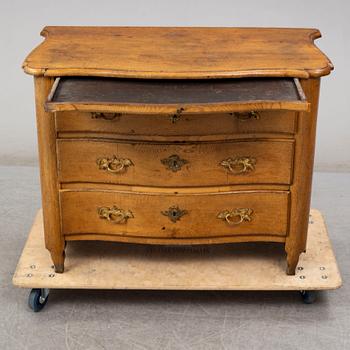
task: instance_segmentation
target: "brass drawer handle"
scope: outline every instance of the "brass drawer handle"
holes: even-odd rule
[[[232,174],[237,174],[235,175],[241,174],[248,173],[255,170],[256,160],[255,158],[248,156],[247,157],[243,157],[229,158],[220,162],[220,165],[229,170]]]
[[[217,216],[218,220],[219,219],[225,220],[229,225],[238,225],[244,222],[245,221],[250,222],[252,219],[253,209],[249,208],[237,208],[231,211],[227,210],[221,211]],[[237,218],[237,220],[233,221],[230,220],[234,218]]]
[[[129,218],[134,218],[133,213],[130,211],[121,209],[115,206],[111,207],[102,207],[98,208],[98,214],[100,218],[101,219],[105,219],[112,222],[116,224],[123,224],[127,222]]]
[[[172,155],[167,158],[161,160],[161,163],[167,167],[170,170],[174,172],[180,171],[183,165],[188,163],[188,161],[184,159],[182,159],[177,155]]]
[[[119,118],[122,115],[119,113],[108,113],[92,112],[91,114],[91,118],[93,119],[97,119],[112,120]]]
[[[96,162],[100,170],[105,170],[112,173],[118,173],[125,172],[129,166],[130,166],[134,165],[132,161],[130,159],[124,158],[119,158],[114,155],[112,158],[98,158]]]
[[[258,112],[254,111],[251,111],[247,112],[238,112],[230,113],[230,114],[235,116],[238,120],[243,122],[246,121],[253,119],[258,120],[260,119],[260,115]]]
[[[176,223],[176,221],[180,220],[181,217],[188,213],[188,212],[189,211],[180,209],[178,206],[173,206],[168,209],[169,210],[163,211],[161,211],[161,214],[168,217],[172,222]]]

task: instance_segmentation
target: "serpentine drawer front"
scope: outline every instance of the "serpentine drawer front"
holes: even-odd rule
[[[329,60],[312,42],[321,35],[316,29],[218,28],[75,27],[46,27],[42,33],[47,39],[28,56],[23,65],[26,72],[35,76],[36,107],[38,131],[45,243],[51,255],[56,272],[63,272],[66,242],[72,240],[100,240],[146,244],[207,244],[268,241],[284,245],[287,256],[287,274],[294,274],[300,254],[306,250],[320,77],[330,73],[333,67]]]
[[[256,236],[256,240],[268,240],[272,236],[276,236],[275,240],[286,236],[287,222],[288,192],[241,192],[237,193],[180,195],[162,194],[143,194],[130,192],[64,191],[60,193],[62,212],[62,225],[63,234],[67,235],[66,239],[74,239],[75,235],[94,235],[90,238],[98,239],[100,235],[108,235],[119,236],[124,240],[140,237],[168,239],[169,243],[172,238],[174,243],[182,243],[178,239],[185,239],[192,240],[192,243],[199,243],[208,238],[249,235]],[[201,240],[196,242],[196,238]]]
[[[169,139],[197,138],[204,139],[206,135],[223,139],[223,137],[230,138],[234,134],[247,134],[251,133],[262,134],[293,134],[296,129],[296,113],[292,111],[282,110],[269,110],[267,111],[250,111],[215,114],[159,115],[128,114],[93,112],[80,112],[72,111],[56,113],[56,120],[57,130],[61,137],[100,137],[104,135],[111,137],[142,139],[148,138],[159,139],[164,139],[163,135]]]
[[[182,144],[144,143],[132,143],[110,142],[99,140],[69,140],[58,140],[57,151],[58,149],[59,178],[60,182],[79,182],[108,183],[151,186],[204,186],[238,184],[289,184],[291,180],[294,144],[294,140],[276,140],[234,141],[227,142]]]

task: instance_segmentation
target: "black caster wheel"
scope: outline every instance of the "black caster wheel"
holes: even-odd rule
[[[44,308],[46,304],[48,299],[49,291],[46,289],[32,289],[29,295],[28,302],[29,307],[35,312],[39,312],[40,311]]]
[[[308,304],[313,304],[316,300],[316,292],[314,291],[309,290],[305,291],[300,291],[300,292],[302,299],[303,303]]]

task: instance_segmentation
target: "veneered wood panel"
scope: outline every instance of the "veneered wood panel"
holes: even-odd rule
[[[228,142],[180,144],[125,142],[118,142],[95,140],[76,140],[62,139],[57,141],[59,172],[59,182],[93,182],[165,187],[178,186],[182,187],[239,184],[290,184],[293,164],[294,140],[279,140],[234,141]],[[113,159],[113,157],[130,160],[132,164],[125,167],[123,171],[116,173],[101,169],[97,163],[97,159]],[[238,166],[234,167],[233,174],[228,168],[223,166],[221,162],[229,159],[248,158],[256,164],[243,173],[237,173],[244,167]],[[176,155],[183,163],[176,171],[172,171],[168,165],[164,164],[164,160]]]
[[[80,112],[73,111],[67,112],[55,112],[56,126],[59,136],[71,137],[72,133],[81,133],[79,137],[86,137],[86,134],[90,134],[96,133],[95,137],[103,137],[103,134],[115,134],[115,137],[143,139],[145,137],[150,137],[154,139],[165,137],[172,139],[181,140],[196,136],[203,138],[210,135],[225,135],[228,137],[234,134],[243,134],[250,136],[249,134],[264,133],[270,133],[293,134],[296,129],[296,113],[291,111],[276,110],[274,111],[257,111],[258,118],[246,113],[239,113],[188,115],[184,115],[174,120],[171,115],[150,115],[120,114],[122,115],[109,114],[102,116],[96,118],[94,113]]]
[[[175,27],[45,27],[41,34],[47,39],[26,58],[23,64],[24,69],[28,74],[58,76],[103,76],[145,78],[204,78],[275,76],[282,76],[306,78],[329,74],[333,67],[328,58],[312,42],[321,36],[320,32],[316,29],[288,28],[215,28]]]
[[[70,191],[60,190],[63,235],[80,234],[103,234],[139,237],[142,244],[142,237],[167,238],[172,238],[174,244],[181,244],[181,238],[191,238],[194,243],[197,238],[213,238],[212,243],[215,243],[214,237],[245,235],[286,236],[287,230],[288,206],[289,192],[256,191],[246,192],[237,192],[217,194],[192,194],[182,195],[164,194],[160,195],[143,193],[101,191]],[[237,225],[230,225],[224,220],[217,217],[219,213],[225,210],[231,211],[237,208],[252,208],[251,221],[244,221]],[[131,212],[133,217],[128,219],[125,223],[118,224],[99,217],[98,209],[102,207],[114,207]],[[172,222],[163,212],[176,205],[182,210],[188,211],[178,221]]]

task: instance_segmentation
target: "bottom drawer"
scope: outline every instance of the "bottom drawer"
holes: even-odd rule
[[[189,243],[200,243],[201,239],[205,243],[215,243],[215,238],[231,237],[240,236],[268,236],[281,237],[276,241],[282,241],[287,232],[289,191],[243,191],[219,193],[177,194],[144,193],[107,191],[80,191],[62,190],[60,194],[63,235],[76,235],[76,239],[109,239],[101,235],[108,235],[110,240],[117,240],[127,241],[130,236],[130,241],[151,243],[152,238],[157,240],[164,239],[168,243],[185,244]],[[72,236],[66,239],[75,239]]]

